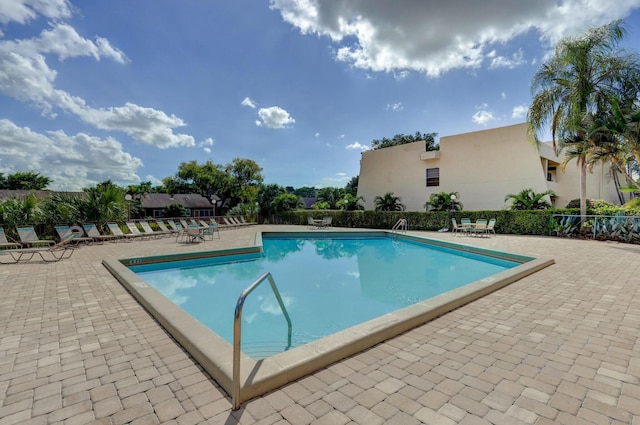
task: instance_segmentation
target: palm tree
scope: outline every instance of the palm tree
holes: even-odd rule
[[[1,205],[2,218],[1,216],[2,222],[10,226],[15,227],[27,224],[36,224],[41,220],[43,213],[38,200],[33,192],[31,192],[22,197],[15,197],[4,200]]]
[[[612,96],[630,93],[629,81],[635,81],[638,74],[637,62],[635,56],[616,49],[626,32],[620,20],[592,29],[580,37],[563,39],[557,45],[553,55],[534,76],[532,82],[533,101],[528,113],[529,130],[531,138],[538,142],[538,136],[550,123],[554,148],[558,154],[567,146],[571,146],[571,152],[578,161],[580,169],[580,207],[582,216],[586,214],[586,177],[588,157],[591,152],[590,145],[583,142],[587,135],[587,122],[589,115],[596,115],[601,111],[609,109],[609,103]]]
[[[555,193],[551,190],[540,193],[536,193],[531,188],[527,188],[516,194],[508,194],[505,198],[505,202],[512,200],[511,210],[538,210],[550,208],[552,207],[551,203],[544,198],[547,196],[555,196]]]
[[[374,199],[375,209],[377,211],[404,211],[406,207],[401,202],[401,197],[394,196],[393,192],[388,192],[381,197],[377,195]]]
[[[336,203],[337,208],[348,211],[362,210],[365,208],[358,202],[365,199],[361,196],[355,196],[347,192],[341,200]]]
[[[128,209],[125,199],[125,190],[108,180],[98,184],[94,187],[84,189],[86,196],[86,204],[83,208],[85,217],[88,221],[97,223],[101,226],[110,221],[119,221],[127,218]]]
[[[612,169],[624,176],[629,186],[640,192],[640,183],[634,178],[632,170],[634,165],[640,163],[640,109],[633,109],[622,110],[616,98],[612,102],[612,109],[598,118],[589,133],[589,139],[593,141],[594,147],[594,152],[591,156],[589,162],[590,167],[599,162],[609,163]]]
[[[294,194],[285,193],[275,197],[271,204],[275,212],[284,212],[304,208],[304,202],[299,196]]]
[[[454,210],[458,211],[463,209],[463,204],[459,201],[460,197],[459,193],[455,192],[448,193],[446,192],[437,193],[431,194],[429,200],[424,204],[425,208],[435,211],[447,211]]]

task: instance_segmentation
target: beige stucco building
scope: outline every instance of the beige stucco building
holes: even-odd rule
[[[570,162],[563,173],[560,165],[563,160],[554,153],[550,142],[537,147],[527,141],[527,123],[514,125],[440,138],[440,151],[425,151],[425,142],[419,142],[363,152],[361,159],[358,189],[358,196],[363,196],[365,209],[374,209],[374,198],[390,192],[399,197],[408,211],[425,211],[425,205],[431,194],[442,192],[457,192],[465,210],[498,210],[508,208],[511,203],[505,200],[505,196],[530,188],[537,193],[553,190],[557,195],[550,200],[555,207],[564,208],[570,200],[579,198],[579,171],[575,161]],[[620,204],[613,180],[608,173],[608,167],[596,166],[587,177],[587,198],[606,200],[615,204]]]

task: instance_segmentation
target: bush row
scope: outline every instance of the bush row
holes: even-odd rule
[[[341,211],[331,210],[313,211],[298,210],[281,213],[272,218],[272,222],[280,224],[306,225],[309,216],[318,219],[331,216],[333,225],[337,227],[354,228],[389,229],[400,219],[406,219],[410,230],[436,231],[445,228],[451,229],[450,212],[443,211],[421,212],[348,211]],[[468,218],[474,220],[496,218],[495,233],[523,235],[551,235],[555,227],[552,218],[554,214],[579,214],[579,209],[549,209],[541,210],[513,211],[509,210],[487,211],[456,211],[453,215],[460,224],[460,218]]]

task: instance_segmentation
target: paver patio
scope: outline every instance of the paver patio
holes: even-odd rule
[[[533,256],[554,257],[556,264],[406,333],[244,404],[239,410],[232,412],[230,398],[101,265],[103,257],[119,258],[232,247],[253,244],[255,231],[302,227],[284,226],[257,226],[221,232],[221,239],[186,245],[172,238],[81,246],[71,259],[49,264],[35,261],[26,264],[0,265],[0,424],[313,424],[640,424],[640,347],[636,344],[640,329],[640,246],[620,243],[505,235],[488,238],[457,237],[447,233],[411,232],[415,234]]]

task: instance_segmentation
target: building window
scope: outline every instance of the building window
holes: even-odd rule
[[[426,169],[426,186],[428,187],[439,186],[439,168],[430,168]]]

